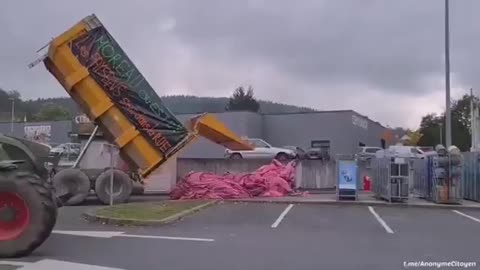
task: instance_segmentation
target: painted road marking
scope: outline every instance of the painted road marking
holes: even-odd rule
[[[480,223],[480,219],[474,217],[466,214],[457,210],[452,210],[453,212],[465,217]]]
[[[124,232],[106,231],[78,231],[58,230],[53,230],[52,233],[59,234],[70,235],[79,236],[83,236],[99,238],[110,238],[124,234]]]
[[[293,204],[289,204],[280,215],[276,220],[271,226],[271,228],[277,228],[280,223],[284,218],[286,215],[291,209],[294,205]]]
[[[373,207],[369,206],[368,207],[369,211],[373,214],[376,219],[384,228],[388,233],[393,234],[394,232],[388,225],[376,212]]]
[[[137,238],[152,239],[160,239],[173,240],[194,241],[212,242],[216,240],[209,238],[201,238],[181,237],[167,236],[145,235],[140,235],[126,234],[125,232],[105,231],[73,231],[55,230],[51,233],[67,235],[82,236],[98,238],[102,238],[125,237]]]
[[[177,240],[192,241],[196,241],[211,242],[215,241],[214,239],[206,238],[197,238],[181,237],[161,236],[157,236],[141,235],[137,235],[123,234],[125,235],[121,235],[121,237],[144,238],[153,239],[160,239]]]
[[[100,266],[68,262],[48,259],[44,259],[33,263],[28,262],[10,261],[0,261],[0,265],[5,265],[18,266],[17,270],[62,270],[66,269],[71,270],[124,270],[124,269]]]

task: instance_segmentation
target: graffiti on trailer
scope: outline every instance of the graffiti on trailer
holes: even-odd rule
[[[154,142],[155,146],[156,146],[164,153],[168,151],[172,146],[164,136],[160,133],[155,131],[154,127],[152,127],[151,123],[146,119],[145,115],[137,113],[134,108],[133,104],[131,102],[129,98],[123,98],[120,102],[126,109],[129,113],[129,114],[134,116],[134,117],[140,124]]]
[[[181,122],[163,105],[160,99],[142,75],[124,53],[114,40],[102,26],[91,31],[87,34],[74,41],[70,44],[70,48],[81,64],[87,68],[95,81],[105,89],[106,93],[125,115],[136,127],[142,133],[149,138],[152,143],[164,154],[180,142],[187,136],[188,132]]]

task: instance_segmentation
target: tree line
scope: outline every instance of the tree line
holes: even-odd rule
[[[451,104],[451,122],[452,144],[456,146],[463,151],[469,151],[471,142],[471,116],[470,107],[471,101],[475,98],[470,95],[465,94],[459,100],[454,100]],[[418,132],[422,135],[418,142],[418,146],[434,146],[438,144],[445,144],[445,136],[446,132],[445,127],[445,113],[439,114],[439,115],[431,113],[422,117]]]
[[[163,103],[175,114],[194,114],[206,112],[217,113],[228,111],[249,111],[265,113],[285,113],[306,112],[315,111],[314,109],[272,102],[271,101],[257,100],[254,96],[254,89],[250,86],[247,88],[240,86],[233,91],[232,97],[201,97],[190,95],[174,95],[161,97]],[[7,91],[0,88],[0,121],[5,122],[11,121],[11,110],[13,102],[15,110],[15,121],[45,121],[70,120],[75,116],[82,113],[80,109],[72,99],[68,97],[48,98],[41,98],[34,100],[30,100],[22,99],[20,92],[15,90]]]

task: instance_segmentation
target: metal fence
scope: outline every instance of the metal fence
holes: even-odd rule
[[[328,189],[336,187],[335,174],[335,161],[307,160],[303,160],[297,165],[296,172],[296,177],[297,187],[305,189]]]
[[[410,162],[403,158],[384,157],[380,158],[375,158],[371,160],[371,172],[373,180],[373,192],[377,198],[386,200],[390,202],[395,201],[403,201],[407,200],[409,196],[409,192]]]
[[[468,152],[463,154],[464,159],[463,168],[463,198],[469,200],[480,201],[480,153],[476,152]]]

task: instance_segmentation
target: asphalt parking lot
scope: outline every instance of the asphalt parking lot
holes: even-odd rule
[[[404,263],[420,261],[429,262],[476,262],[477,266],[469,269],[480,269],[480,211],[440,209],[344,205],[241,203],[219,203],[174,223],[160,227],[120,227],[87,223],[79,216],[88,206],[65,207],[61,209],[58,223],[52,236],[31,257],[0,263],[0,269],[47,269],[51,270],[60,269],[80,270],[85,269],[103,270],[124,269],[317,269],[405,269]],[[8,267],[6,263],[16,264]]]

